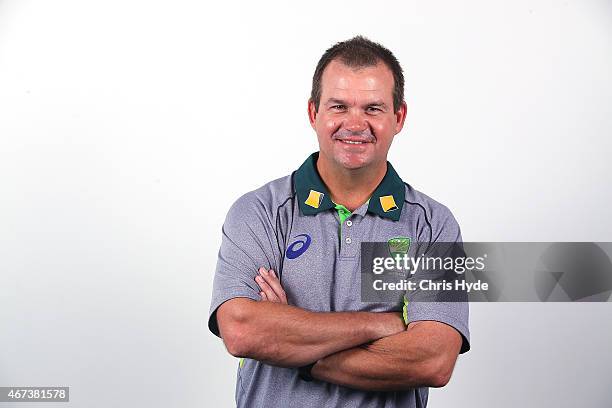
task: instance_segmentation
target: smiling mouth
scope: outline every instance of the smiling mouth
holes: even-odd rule
[[[342,138],[334,137],[334,141],[349,145],[357,145],[355,146],[369,144],[376,142],[374,138],[370,138],[358,137],[352,136],[354,137],[348,137]]]
[[[371,142],[360,141],[342,140],[337,140],[343,143],[358,145],[369,143]]]

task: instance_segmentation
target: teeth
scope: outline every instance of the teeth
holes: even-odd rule
[[[354,141],[345,140],[342,142],[346,143],[353,144],[362,144],[365,142]]]

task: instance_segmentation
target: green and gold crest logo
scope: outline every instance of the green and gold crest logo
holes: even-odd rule
[[[407,237],[395,237],[388,240],[389,253],[393,256],[398,255],[407,254],[411,243],[411,239]]]

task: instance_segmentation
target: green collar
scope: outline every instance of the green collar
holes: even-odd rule
[[[294,174],[294,186],[298,199],[301,212],[305,215],[314,215],[320,212],[335,208],[335,204],[331,201],[331,197],[319,175],[316,166],[316,161],[319,153],[316,152],[309,156],[306,160]],[[405,197],[405,186],[402,180],[392,167],[391,163],[387,162],[387,171],[382,181],[377,187],[370,198],[368,207],[368,211],[383,217],[391,219],[395,221],[399,220]]]

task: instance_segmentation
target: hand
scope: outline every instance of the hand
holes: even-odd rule
[[[275,272],[271,269],[267,270],[263,267],[258,269],[259,274],[254,278],[261,290],[260,293],[262,300],[279,303],[288,304],[286,294],[280,283],[280,282]]]

